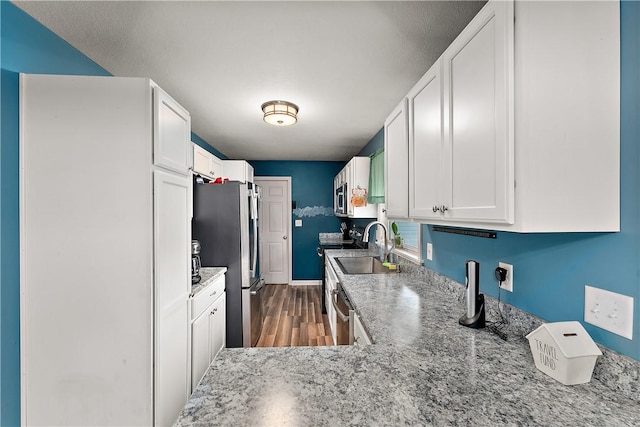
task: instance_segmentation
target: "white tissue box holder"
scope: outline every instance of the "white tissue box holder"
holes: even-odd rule
[[[548,323],[542,325],[527,335],[536,368],[565,385],[583,384],[589,382],[598,356],[603,354],[580,323],[575,321]]]

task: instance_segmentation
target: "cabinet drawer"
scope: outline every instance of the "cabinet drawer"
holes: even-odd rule
[[[223,275],[211,284],[198,293],[192,300],[192,320],[197,318],[205,309],[224,293],[225,287],[225,276]]]

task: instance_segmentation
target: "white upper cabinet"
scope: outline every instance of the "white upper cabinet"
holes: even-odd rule
[[[406,97],[393,111],[389,116],[385,122],[384,128],[385,184],[385,201],[387,216],[391,218],[407,218],[409,214],[408,204],[409,180],[409,173],[407,166],[409,159],[409,154],[407,102]]]
[[[223,176],[223,164],[221,159],[194,143],[193,146],[193,171],[198,174],[208,178],[213,179]]]
[[[188,175],[192,159],[190,139],[191,121],[189,113],[159,87],[153,86],[154,106],[154,164],[184,175]]]
[[[444,132],[445,150],[442,160],[442,200],[439,213],[449,220],[478,220],[503,223],[513,223],[513,190],[514,186],[513,149],[513,60],[514,14],[513,2],[489,2],[470,23],[442,55],[444,89]]]
[[[344,202],[346,205],[347,216],[351,218],[376,218],[377,214],[377,204],[369,203],[367,199],[369,189],[370,157],[353,157],[344,167],[334,180],[334,186],[336,182],[341,185],[346,183],[346,193],[344,196]]]
[[[400,176],[409,168],[409,218],[435,224],[519,232],[576,232],[619,231],[620,203],[619,188],[620,170],[619,91],[620,65],[619,5],[614,2],[518,2],[490,0],[408,94],[409,161],[387,160],[387,176]],[[399,139],[391,132],[395,111],[385,123],[387,147]],[[387,188],[387,195],[405,193],[401,185]]]
[[[409,215],[413,218],[427,219],[440,217],[440,209],[443,203],[443,187],[447,177],[442,174],[441,167],[446,160],[443,136],[442,115],[443,102],[442,93],[441,62],[437,61],[431,68],[408,94],[409,104],[409,177]]]
[[[249,163],[244,160],[223,160],[222,162],[224,170],[224,176],[228,178],[232,181],[249,182],[253,182],[254,174],[254,169]]]

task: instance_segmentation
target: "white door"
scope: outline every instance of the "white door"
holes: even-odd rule
[[[440,189],[443,185],[440,165],[443,161],[442,108],[442,91],[441,64],[438,60],[421,79],[408,95],[409,101],[409,188],[409,217],[414,218],[442,218],[439,209],[443,203]]]
[[[291,229],[291,177],[261,177],[254,180],[261,187],[260,230],[260,268],[262,276],[267,284],[289,284],[291,280],[291,243],[290,239]]]
[[[155,384],[155,425],[172,425],[184,406],[189,395],[190,364],[189,355],[189,328],[190,324],[189,299],[191,288],[190,253],[191,233],[189,211],[190,198],[189,193],[190,178],[155,170],[154,174],[154,274],[155,296]]]
[[[406,97],[394,110],[387,119],[384,126],[385,160],[385,202],[388,217],[397,218],[408,218],[408,197],[409,175],[408,168],[409,158],[408,135],[407,102]]]
[[[444,214],[445,218],[460,220],[483,220],[495,222],[513,223],[514,202],[513,101],[513,15],[513,2],[489,2],[443,54],[444,82],[445,140],[448,144],[444,163],[445,191],[444,203],[447,209]]]

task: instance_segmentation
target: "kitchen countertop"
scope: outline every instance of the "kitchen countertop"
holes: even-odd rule
[[[194,393],[177,421],[176,426],[232,425],[267,425],[387,425],[410,424],[435,425],[569,425],[616,426],[637,425],[640,420],[640,402],[620,393],[616,393],[596,379],[584,385],[564,386],[536,369],[526,339],[512,336],[506,342],[486,330],[476,330],[459,326],[458,319],[465,310],[464,303],[430,283],[422,276],[407,273],[375,275],[343,275],[335,263],[334,256],[362,256],[363,250],[327,250],[327,256],[376,345],[364,346],[223,349]]]
[[[192,295],[194,296],[203,290],[220,276],[226,273],[228,267],[201,267],[200,273],[201,279],[199,283],[192,286]]]

